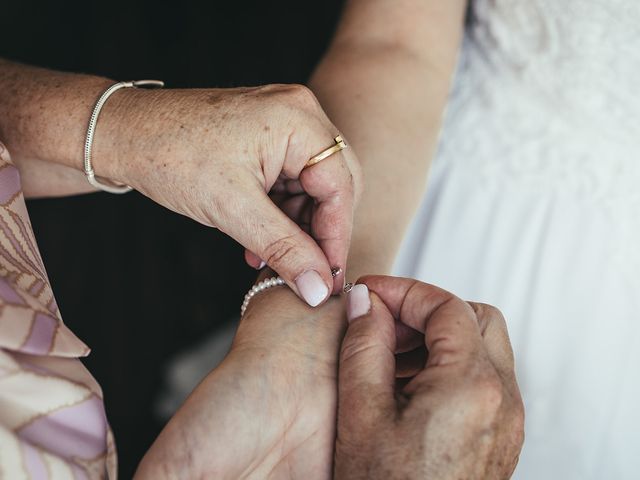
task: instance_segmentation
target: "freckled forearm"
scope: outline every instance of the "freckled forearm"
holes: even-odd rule
[[[102,91],[112,83],[110,79],[86,75],[58,72],[5,61],[0,61],[0,135],[13,153],[14,162],[22,158],[31,158],[60,164],[78,169],[82,168],[82,154],[87,126],[92,107]]]
[[[29,196],[62,195],[92,191],[81,172],[82,167],[84,140],[91,110],[100,93],[112,83],[109,79],[93,76],[58,72],[11,62],[0,59],[0,138],[10,151],[14,162],[21,171],[25,192]]]

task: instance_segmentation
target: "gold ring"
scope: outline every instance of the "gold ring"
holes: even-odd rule
[[[332,155],[348,147],[341,136],[339,135],[334,138],[335,144],[316,155],[310,158],[306,164],[303,169],[310,167],[318,163]]]

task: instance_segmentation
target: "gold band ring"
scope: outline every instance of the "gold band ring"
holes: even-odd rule
[[[310,158],[303,169],[310,167],[318,163],[332,155],[348,147],[341,136],[339,135],[334,138],[335,144],[316,155]]]

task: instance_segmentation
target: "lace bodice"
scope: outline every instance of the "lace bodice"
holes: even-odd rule
[[[640,265],[640,250],[636,247],[640,234],[640,0],[473,0],[456,81],[445,124],[439,161],[462,162],[486,180],[499,178],[517,181],[522,188],[576,195],[617,219],[620,228],[628,231],[619,238],[628,239],[629,244],[616,249],[615,255],[623,255],[627,264],[631,254]]]

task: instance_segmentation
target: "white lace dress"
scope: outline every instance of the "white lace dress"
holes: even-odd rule
[[[467,299],[497,304],[507,317],[527,412],[525,445],[515,479],[640,479],[640,0],[476,0],[473,5],[454,89],[447,114],[439,152],[433,166],[427,193],[396,262],[396,274],[416,277],[447,288]]]

